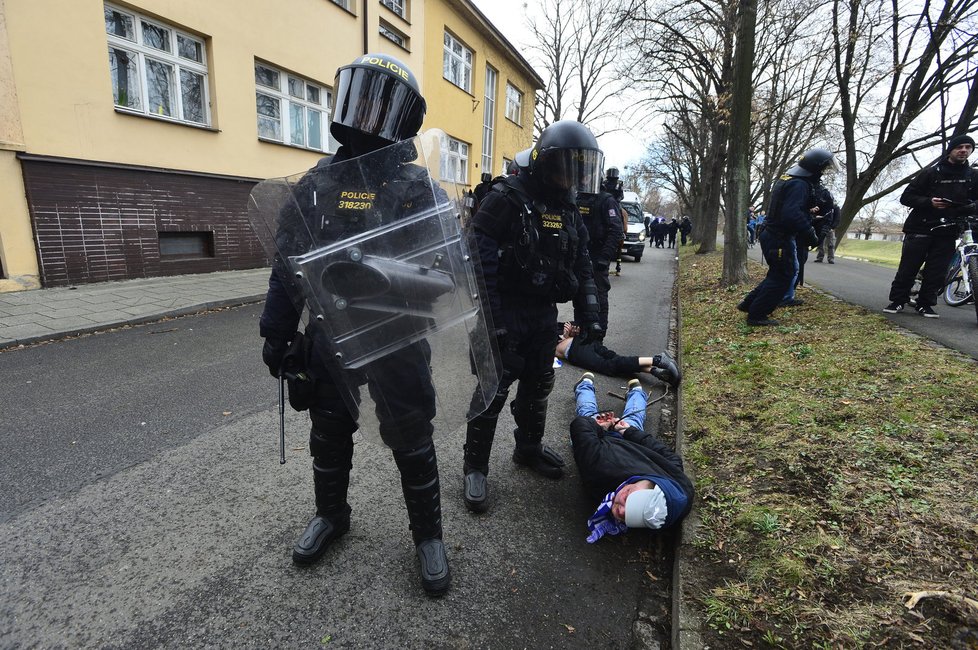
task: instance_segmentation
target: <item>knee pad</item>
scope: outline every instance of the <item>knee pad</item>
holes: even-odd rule
[[[388,446],[393,449],[417,448],[423,445],[425,441],[430,441],[434,429],[430,420],[423,412],[415,410],[396,417],[388,417],[379,423],[379,431],[382,441]]]
[[[545,424],[549,395],[554,387],[555,375],[552,369],[531,382],[529,386],[521,380],[516,398],[511,405],[511,411],[517,426],[523,431],[542,434]]]
[[[433,480],[437,480],[437,459],[433,442],[429,438],[418,446],[410,448],[392,448],[393,457],[401,475],[402,483],[418,486],[428,484]]]
[[[345,458],[348,453],[352,457],[353,442],[351,437],[357,429],[357,424],[345,409],[341,411],[331,411],[314,407],[310,411],[312,425],[310,433],[310,454],[314,457],[330,458],[338,454]]]

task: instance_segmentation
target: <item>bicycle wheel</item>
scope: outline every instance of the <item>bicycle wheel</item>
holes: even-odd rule
[[[965,286],[965,282],[963,277],[960,273],[952,278],[946,286],[943,292],[943,299],[946,304],[953,307],[957,307],[967,302],[971,295],[967,290]]]
[[[978,286],[978,255],[972,255],[967,260],[967,270],[972,288],[974,291]],[[974,303],[976,314],[976,319],[978,319],[978,296],[975,297]]]

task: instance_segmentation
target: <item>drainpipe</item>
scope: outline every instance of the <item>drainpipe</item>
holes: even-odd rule
[[[363,35],[363,45],[362,47],[364,56],[369,52],[368,47],[369,47],[368,38],[369,34],[368,25],[368,4],[369,0],[363,0],[362,5]]]

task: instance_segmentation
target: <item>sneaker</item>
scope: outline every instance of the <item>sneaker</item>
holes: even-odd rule
[[[594,379],[594,374],[590,372],[584,372],[578,382],[575,384],[574,389],[576,390],[578,386],[586,381],[593,385]]]
[[[821,259],[816,258],[814,261],[816,263],[823,263],[823,260]]]
[[[774,326],[779,325],[779,321],[773,319],[767,318],[755,319],[748,317],[746,320],[747,324],[751,326]]]
[[[627,390],[630,391],[634,389],[641,389],[641,385],[639,379],[630,379],[627,385]]]
[[[834,260],[830,259],[829,261],[828,259],[828,264],[833,264],[834,266]]]
[[[893,302],[888,305],[881,310],[886,313],[898,313],[904,311],[904,303]]]
[[[918,306],[916,309],[917,313],[924,317],[929,318],[939,318],[939,315],[934,311],[932,307],[924,305],[925,306]]]

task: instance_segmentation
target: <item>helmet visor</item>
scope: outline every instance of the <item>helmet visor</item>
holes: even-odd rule
[[[396,142],[415,136],[419,130],[425,114],[425,101],[408,85],[383,72],[357,67],[339,69],[336,79],[336,104],[333,114],[332,122],[390,142]]]
[[[534,166],[537,174],[544,184],[559,190],[593,194],[599,191],[602,178],[604,157],[602,152],[591,149],[551,149],[540,154]]]

